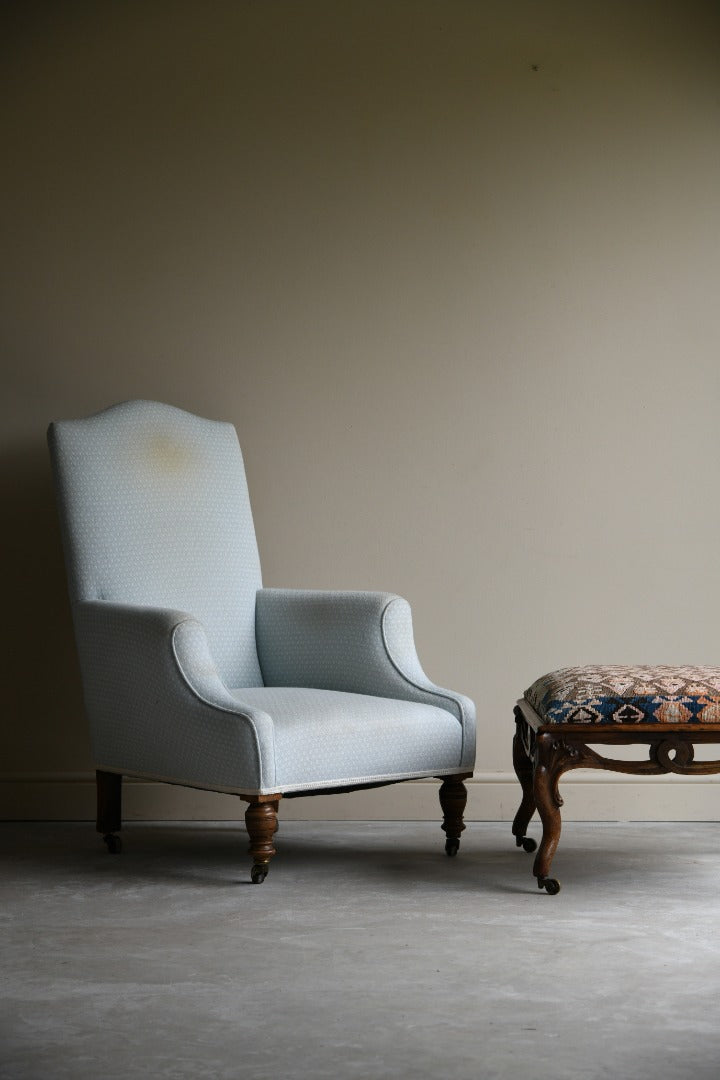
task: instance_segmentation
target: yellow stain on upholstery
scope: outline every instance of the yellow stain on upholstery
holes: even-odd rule
[[[169,473],[177,473],[187,471],[193,462],[194,454],[188,445],[180,443],[166,435],[156,435],[148,442],[148,464],[157,471]]]

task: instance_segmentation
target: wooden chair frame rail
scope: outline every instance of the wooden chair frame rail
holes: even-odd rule
[[[694,743],[720,743],[720,727],[692,724],[640,724],[625,728],[615,725],[555,724],[532,726],[520,708],[515,706],[516,731],[513,742],[513,764],[522,789],[522,800],[511,828],[517,844],[529,852],[535,849],[534,842],[526,834],[529,823],[536,809],[542,822],[542,838],[534,860],[533,871],[539,887],[553,894],[559,891],[559,883],[550,877],[550,868],[560,839],[562,798],[559,792],[559,782],[563,774],[573,769],[589,768],[641,776],[674,773],[687,776],[720,774],[720,759],[696,761]],[[648,759],[634,761],[605,756],[588,745],[647,745]]]
[[[248,794],[238,796],[249,805],[245,813],[245,823],[249,839],[249,850],[253,860],[251,879],[254,883],[261,883],[267,875],[270,861],[276,853],[274,837],[278,829],[278,811],[283,795],[279,793],[265,794]],[[122,826],[122,774],[96,769],[97,797],[97,814],[96,827],[112,854],[122,851],[122,842],[118,834]],[[440,781],[439,797],[443,818],[441,828],[445,835],[445,852],[451,856],[457,855],[460,844],[460,837],[465,828],[464,815],[467,799],[467,790],[463,781],[471,777],[473,773],[466,771],[451,775],[435,777]],[[384,782],[379,782],[312,792],[300,792],[296,795],[327,794],[364,788],[385,786]],[[295,793],[284,796],[292,797]]]

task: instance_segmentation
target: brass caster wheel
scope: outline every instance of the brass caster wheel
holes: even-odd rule
[[[531,853],[535,851],[537,847],[537,843],[533,838],[529,837],[523,837],[521,841],[521,845],[523,849],[526,853]]]
[[[459,838],[447,838],[445,845],[445,852],[450,857],[456,856],[459,850],[460,842]]]
[[[253,884],[260,884],[264,882],[268,872],[268,864],[258,863],[253,865],[251,872],[251,880]]]
[[[540,889],[544,888],[549,895],[556,895],[560,892],[561,886],[560,882],[556,879],[550,878],[543,878],[541,877],[537,879],[538,881],[538,888]]]
[[[103,835],[103,840],[107,846],[108,852],[113,854],[122,852],[122,842],[120,837],[114,834],[110,833]]]

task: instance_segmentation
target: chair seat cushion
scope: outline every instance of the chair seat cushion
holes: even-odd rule
[[[558,669],[541,677],[526,691],[524,697],[543,723],[603,724],[690,723],[720,724],[720,668],[696,666],[589,666]]]
[[[459,769],[462,756],[463,729],[457,718],[444,709],[435,706],[373,696],[310,688],[252,687],[231,690],[239,704],[268,713],[273,723],[275,747],[275,773],[278,791],[299,790],[428,775]]]

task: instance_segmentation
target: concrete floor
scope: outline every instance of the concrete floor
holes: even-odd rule
[[[439,828],[429,823],[284,823],[277,838],[279,851],[265,885],[250,886],[244,838],[230,824],[130,825],[124,830],[125,852],[110,857],[88,824],[30,824],[0,825],[3,856],[0,1075],[7,1080],[159,1078],[267,1078],[509,1078],[717,1079],[720,1068],[720,835],[716,824],[567,824],[553,870],[564,884],[557,898],[538,892],[530,875],[531,858],[513,847],[508,824],[469,824],[458,859],[446,858]]]

